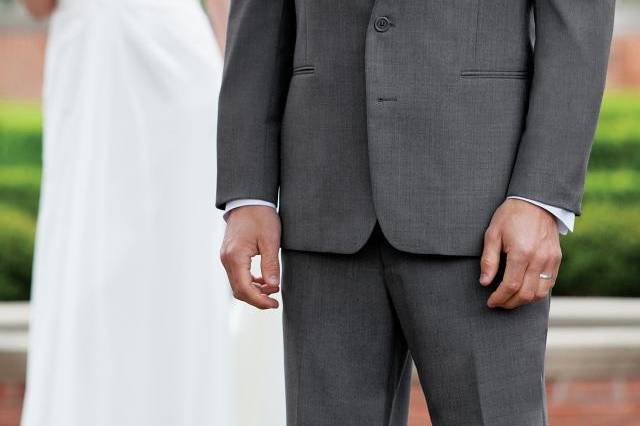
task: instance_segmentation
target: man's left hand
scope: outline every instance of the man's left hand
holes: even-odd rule
[[[510,309],[545,298],[555,283],[562,256],[559,239],[559,233],[555,217],[545,210],[529,202],[517,199],[507,199],[496,211],[485,233],[484,248],[481,260],[481,270],[480,283],[486,286],[492,283],[498,271],[501,253],[506,252],[506,265],[503,278],[497,289],[491,294],[487,302],[488,307],[499,307]]]

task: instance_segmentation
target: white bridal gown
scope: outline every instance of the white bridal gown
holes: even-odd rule
[[[217,255],[223,224],[220,213],[214,209],[217,96],[221,73],[221,60],[209,23],[197,0],[61,0],[51,21],[45,73],[44,108],[45,112],[44,171],[37,239],[26,398],[22,426],[209,426],[230,424],[229,311],[230,295]]]

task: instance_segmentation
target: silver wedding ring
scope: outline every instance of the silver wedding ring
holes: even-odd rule
[[[553,275],[551,273],[547,273],[543,272],[544,273],[540,273],[539,276],[540,279],[548,280],[553,278]]]

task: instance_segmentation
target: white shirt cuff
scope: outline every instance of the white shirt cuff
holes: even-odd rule
[[[560,234],[565,235],[574,229],[575,218],[575,214],[568,210],[561,208],[553,206],[548,205],[544,203],[533,200],[527,198],[516,196],[510,196],[506,198],[511,198],[526,201],[533,204],[546,210],[554,216],[555,216]]]
[[[230,211],[236,208],[244,206],[254,205],[258,205],[271,207],[275,209],[277,207],[273,203],[266,201],[258,199],[236,199],[226,203],[224,212],[223,217],[226,220]]]
[[[560,234],[565,235],[570,231],[572,232],[574,228],[575,218],[575,214],[571,211],[526,198],[517,196],[510,196],[507,198],[519,199],[533,204],[546,210],[554,216],[556,217],[558,227]],[[237,199],[226,203],[224,215],[225,221],[229,212],[235,208],[252,205],[258,205],[271,207],[275,209],[276,207],[274,203],[258,199]]]

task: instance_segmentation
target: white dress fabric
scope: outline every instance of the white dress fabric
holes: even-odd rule
[[[35,258],[26,398],[22,426],[207,426],[231,424],[229,315],[231,302],[226,279],[218,260],[218,249],[224,225],[214,206],[217,97],[221,75],[221,59],[208,21],[197,0],[61,0],[51,22],[45,74],[44,106],[45,112],[44,169]]]
[[[232,377],[233,391],[233,426],[283,426],[286,422],[285,390],[284,383],[284,362],[282,326],[282,309],[261,311],[237,300],[231,310],[231,325],[233,340],[233,373]],[[254,275],[260,275],[259,267],[254,267]],[[271,295],[280,301],[279,295]]]

